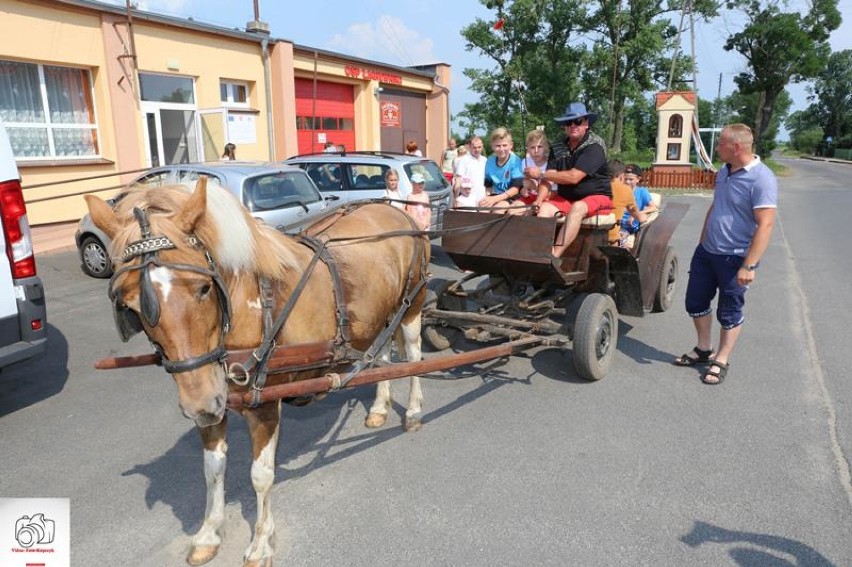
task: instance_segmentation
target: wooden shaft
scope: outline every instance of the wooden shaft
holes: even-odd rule
[[[459,354],[442,356],[415,362],[397,363],[382,367],[368,369],[360,372],[347,384],[347,388],[393,379],[439,371],[512,355],[548,342],[550,338],[535,336],[530,336],[518,340]],[[320,377],[263,388],[260,397],[262,403],[284,398],[303,396],[332,390],[339,377],[333,374]],[[232,409],[240,409],[250,404],[252,397],[251,392],[229,394],[228,407]]]
[[[333,361],[335,345],[333,341],[320,341],[322,342],[309,343],[276,347],[271,354],[268,365],[270,374],[281,372],[294,371],[321,363],[327,364]],[[95,362],[95,369],[115,369],[160,364],[161,359],[158,353],[121,357],[104,358]],[[255,349],[244,349],[242,350],[228,350],[228,365],[235,363],[246,364]]]

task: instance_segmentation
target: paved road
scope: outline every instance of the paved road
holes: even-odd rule
[[[840,248],[852,203],[848,166],[790,160],[795,175],[782,179],[780,224],[748,299],[747,323],[724,386],[702,386],[697,370],[672,367],[670,358],[694,346],[691,324],[682,313],[683,284],[671,312],[621,320],[618,357],[608,378],[591,384],[576,378],[569,353],[544,348],[484,372],[459,372],[425,381],[425,428],[416,434],[403,434],[396,420],[376,432],[361,427],[370,399],[370,389],[333,395],[310,407],[284,410],[273,503],[278,530],[276,563],[301,566],[356,565],[647,565],[852,565],[852,493],[846,456],[852,454],[852,398],[846,372],[847,307],[852,301],[850,263]],[[205,505],[199,444],[192,426],[179,415],[172,379],[156,368],[95,374],[90,365],[98,357],[147,351],[141,336],[124,346],[114,335],[104,283],[81,275],[74,254],[62,253],[38,258],[49,300],[50,353],[42,359],[8,368],[0,376],[0,496],[64,496],[71,497],[73,565],[181,565],[190,534],[199,527]],[[238,565],[256,509],[248,475],[250,453],[244,425],[236,418],[230,439],[225,545],[212,567]],[[684,272],[709,201],[708,197],[670,197],[692,207],[673,238]],[[393,386],[400,399],[406,399],[403,380]]]

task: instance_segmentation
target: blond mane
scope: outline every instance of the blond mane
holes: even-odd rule
[[[273,228],[253,218],[230,192],[211,182],[207,187],[207,200],[206,211],[195,227],[195,236],[202,241],[219,267],[237,274],[246,272],[255,273],[276,279],[281,278],[287,270],[299,267],[289,239]],[[146,211],[153,236],[164,235],[178,246],[173,262],[187,262],[192,251],[186,240],[189,235],[182,233],[174,223],[173,216],[183,208],[193,190],[182,185],[171,185],[156,188],[132,187],[115,207],[116,216],[122,222],[122,227],[113,239],[110,252],[113,257],[120,260],[124,249],[132,242],[140,238],[140,227],[133,214],[133,209],[137,207]]]

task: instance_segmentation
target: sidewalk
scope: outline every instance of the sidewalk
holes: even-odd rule
[[[34,251],[36,255],[63,251],[76,250],[76,244],[74,238],[78,223],[76,222],[59,223],[35,226],[30,227]]]

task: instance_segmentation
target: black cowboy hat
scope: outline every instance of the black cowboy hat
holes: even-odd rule
[[[590,128],[597,119],[598,115],[596,113],[587,111],[585,104],[578,102],[572,102],[566,107],[564,115],[553,119],[558,123],[562,123],[586,117]]]

